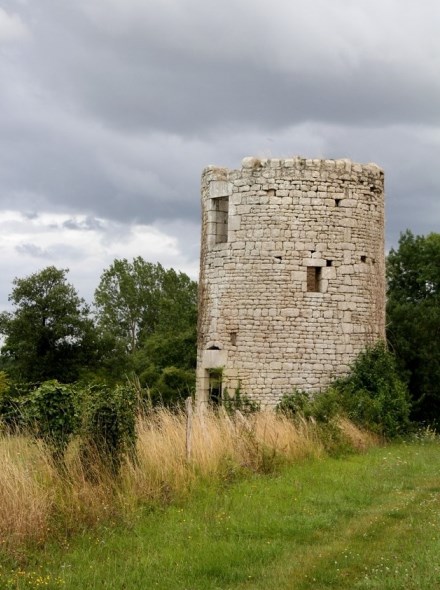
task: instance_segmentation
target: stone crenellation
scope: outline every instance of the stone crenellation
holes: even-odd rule
[[[241,169],[231,170],[210,166],[202,172],[202,226],[198,342],[197,397],[199,402],[218,400],[226,387],[231,394],[240,385],[241,391],[264,405],[274,406],[282,395],[298,389],[314,392],[321,390],[333,379],[346,373],[350,364],[364,347],[384,337],[385,319],[384,204],[384,172],[375,164],[362,165],[346,160],[294,159],[261,159],[249,157],[243,159]]]

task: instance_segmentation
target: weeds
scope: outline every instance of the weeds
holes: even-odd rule
[[[226,411],[198,413],[194,418],[193,424],[191,461],[187,461],[185,444],[186,417],[183,413],[173,413],[164,409],[160,409],[138,419],[136,459],[132,461],[128,455],[123,461],[118,477],[100,466],[99,455],[85,467],[81,457],[81,439],[71,440],[65,456],[65,470],[58,470],[48,447],[30,438],[4,434],[0,439],[0,544],[6,551],[14,553],[20,546],[30,542],[41,544],[52,538],[65,539],[72,533],[95,525],[101,522],[114,522],[131,514],[141,504],[163,504],[184,497],[204,481],[228,482],[248,472],[271,473],[284,464],[325,455],[329,444],[324,431],[316,423],[300,418],[295,421],[269,411],[261,411],[246,417],[239,413],[230,416]],[[372,445],[375,441],[372,437],[345,420],[333,425],[347,447],[362,449]],[[90,464],[96,469],[95,477],[90,477]]]

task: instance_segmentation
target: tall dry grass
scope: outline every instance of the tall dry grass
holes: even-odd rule
[[[249,470],[256,472],[269,472],[286,463],[324,456],[327,444],[322,431],[315,423],[301,419],[294,422],[271,411],[263,411],[245,418],[240,414],[231,417],[224,412],[206,412],[194,416],[192,429],[190,457],[186,444],[186,416],[162,409],[139,419],[136,461],[126,461],[117,480],[102,468],[93,473],[81,463],[78,441],[74,441],[69,448],[64,469],[54,466],[49,452],[30,438],[4,435],[0,437],[0,547],[12,550],[29,541],[43,542],[58,535],[65,536],[81,527],[90,527],[101,521],[109,521],[131,513],[135,507],[147,502],[165,502],[186,495],[202,480],[227,480]],[[335,426],[345,441],[354,448],[363,449],[375,443],[375,439],[346,420],[339,420]]]

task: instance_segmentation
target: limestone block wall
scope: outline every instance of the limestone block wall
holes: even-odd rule
[[[202,174],[202,224],[198,342],[197,397],[200,404],[221,394],[219,387],[232,393],[240,382],[241,391],[266,405],[275,405],[282,395],[296,389],[319,391],[335,377],[343,375],[360,351],[384,336],[385,317],[384,204],[384,173],[376,164],[361,165],[347,160],[312,160],[297,157],[289,159],[268,159],[244,158],[241,169],[233,170],[208,166]]]

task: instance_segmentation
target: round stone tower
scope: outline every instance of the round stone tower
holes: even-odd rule
[[[231,396],[238,386],[242,392],[265,405],[275,405],[282,395],[294,390],[319,391],[333,379],[344,374],[360,351],[384,336],[385,313],[384,213],[384,173],[376,164],[360,165],[347,160],[267,159],[245,158],[239,171],[208,166],[202,174],[202,226],[198,341],[197,402],[219,402],[226,389]]]

